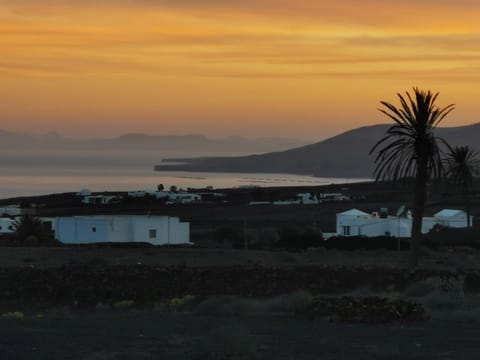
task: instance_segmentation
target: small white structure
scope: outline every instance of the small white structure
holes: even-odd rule
[[[467,221],[467,215],[465,211],[456,209],[444,209],[433,215],[433,217],[424,217],[422,225],[422,232],[426,233],[432,229],[436,224],[440,225],[453,228],[465,228],[468,226]],[[470,225],[473,226],[473,216],[470,216]]]
[[[84,196],[81,202],[84,204],[91,204],[89,205],[100,204],[105,205],[119,203],[122,198],[121,196],[113,195],[86,195],[88,196]]]
[[[92,195],[92,193],[90,189],[85,188],[80,191],[81,192],[76,193],[77,196],[79,196],[83,197]]]
[[[136,191],[132,191],[128,192],[128,195],[129,197],[140,198],[147,196],[149,193],[149,192],[143,190],[140,190]]]
[[[288,205],[298,205],[300,204],[300,200],[278,200],[273,202],[273,205],[281,205],[279,206]]]
[[[300,203],[306,205],[319,204],[319,201],[315,194],[313,196],[309,193],[300,193],[296,195],[296,196]]]
[[[65,244],[83,244],[105,242],[119,243],[122,242],[143,242],[150,243],[154,245],[173,245],[190,244],[190,228],[189,223],[184,222],[180,222],[179,218],[164,216],[141,216],[129,215],[119,216],[89,216],[59,217],[54,219],[52,225],[56,239]]]
[[[339,236],[365,236],[370,237],[381,236],[404,237],[410,237],[412,229],[412,218],[409,210],[406,217],[382,215],[376,212],[371,214],[355,209],[336,214],[336,234]],[[446,209],[439,212],[432,217],[424,217],[422,225],[422,233],[426,234],[437,224],[449,227],[462,228],[467,227],[467,220],[466,213],[461,210],[456,210]],[[474,219],[471,216],[471,225]]]
[[[321,202],[334,201],[346,201],[350,200],[350,197],[347,196],[342,193],[322,193],[319,195],[319,199]]]
[[[166,203],[173,204],[190,204],[201,201],[201,196],[197,194],[193,193],[169,193],[168,198],[168,202]]]
[[[156,191],[141,190],[139,191],[134,191],[128,192],[128,197],[141,198],[148,196],[153,196],[157,199],[167,199],[167,204],[191,204],[202,200],[202,195],[194,193],[178,192]]]
[[[7,217],[1,217],[0,220],[0,234],[10,234],[14,232],[14,224],[15,220],[11,218]]]

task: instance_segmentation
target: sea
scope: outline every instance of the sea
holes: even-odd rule
[[[173,185],[181,189],[213,187],[215,189],[261,186],[262,187],[304,186],[311,186],[366,181],[367,179],[329,178],[284,174],[238,173],[168,172],[157,172],[151,169],[114,168],[110,169],[106,168],[78,169],[73,168],[69,169],[46,169],[42,171],[36,171],[32,169],[3,169],[0,179],[0,198],[7,198],[69,192],[77,192],[83,189],[89,189],[94,192],[109,191],[127,191],[157,189],[158,184],[163,184],[167,188]]]
[[[369,179],[327,178],[287,174],[255,173],[221,173],[162,171],[154,171],[154,165],[159,162],[145,157],[107,157],[109,158],[59,156],[55,157],[29,156],[17,156],[12,157],[0,156],[0,199],[16,197],[30,196],[69,192],[78,192],[85,188],[95,192],[118,191],[152,190],[162,183],[166,189],[173,185],[180,189],[213,187],[215,189],[257,186],[266,187],[303,186],[313,186],[364,181]]]

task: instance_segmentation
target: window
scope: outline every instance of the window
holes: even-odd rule
[[[155,239],[157,237],[157,233],[156,229],[150,229],[149,232],[149,238],[151,239]]]
[[[97,229],[95,228],[97,227],[92,227],[92,229],[91,229],[93,233],[95,233]]]
[[[14,231],[12,230],[14,230],[13,226],[8,226],[8,230]]]
[[[2,226],[0,224],[0,230],[2,230]]]
[[[350,234],[350,226],[343,226],[343,235],[345,236],[349,236]]]

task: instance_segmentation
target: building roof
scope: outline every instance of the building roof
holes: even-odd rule
[[[367,216],[371,215],[367,213],[357,209],[353,209],[337,214],[338,215],[356,216]]]
[[[444,209],[434,215],[434,217],[453,217],[460,214],[463,214],[464,212],[463,210],[453,209]]]

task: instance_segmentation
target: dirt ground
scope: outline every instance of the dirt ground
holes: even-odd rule
[[[296,311],[299,299],[304,303],[308,303],[309,295],[272,298],[208,298],[191,308],[176,308],[131,306],[125,301],[104,307],[101,302],[87,310],[65,305],[47,309],[18,309],[22,314],[0,312],[0,359],[62,359],[85,360],[188,359],[357,359],[478,359],[480,354],[478,335],[480,328],[480,292],[463,292],[463,280],[457,281],[460,286],[445,290],[440,278],[427,278],[411,285],[400,292],[390,290],[384,293],[372,293],[372,289],[352,288],[346,296],[385,296],[409,300],[424,305],[431,317],[427,322],[404,323],[395,322],[384,325],[351,324],[319,318],[312,319]],[[0,249],[0,266],[10,271],[28,274],[36,269],[54,272],[62,266],[92,269],[103,269],[111,265],[132,265],[188,268],[233,267],[262,270],[262,266],[287,269],[304,266],[327,266],[331,268],[360,268],[407,269],[408,253],[382,250],[349,252],[317,250],[300,253],[199,249],[123,248],[13,248],[5,247]],[[422,268],[459,273],[463,271],[474,272],[480,270],[480,252],[472,249],[458,249],[454,252],[446,249],[437,251],[423,250]],[[51,291],[51,282],[35,288]]]
[[[478,359],[480,352],[478,338],[479,322],[450,320],[440,320],[414,325],[353,325],[323,321],[313,321],[296,317],[281,315],[227,316],[210,316],[186,314],[167,314],[149,311],[128,311],[73,314],[55,318],[12,320],[0,320],[0,358],[20,360],[35,359],[113,360],[180,359],[275,359],[279,360],[326,359],[388,359]]]

